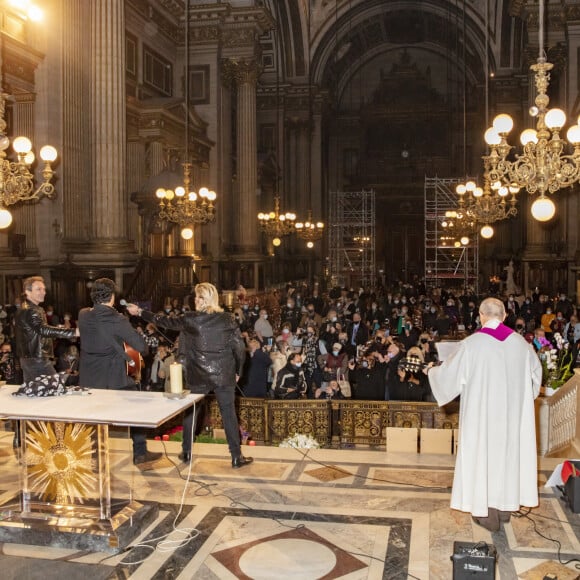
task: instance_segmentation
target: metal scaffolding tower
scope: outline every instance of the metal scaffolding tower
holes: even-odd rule
[[[477,232],[469,236],[470,240],[469,244],[456,247],[455,241],[449,233],[442,225],[446,212],[456,210],[458,206],[458,198],[454,187],[464,179],[452,178],[447,179],[426,177],[424,189],[425,207],[425,282],[427,287],[448,286],[457,286],[460,282],[464,288],[471,287],[478,293],[479,247],[479,237]]]
[[[329,273],[332,285],[373,287],[375,283],[376,271],[375,246],[375,226],[376,222],[375,199],[375,192],[371,190],[353,192],[330,192],[329,201]]]

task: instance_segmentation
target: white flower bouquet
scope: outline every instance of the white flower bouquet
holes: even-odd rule
[[[285,448],[308,449],[319,449],[320,445],[316,439],[309,435],[299,434],[295,434],[292,436],[287,438],[280,443],[278,447]]]

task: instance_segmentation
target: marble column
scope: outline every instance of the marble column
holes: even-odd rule
[[[125,177],[126,145],[125,94],[124,15],[124,0],[98,0],[91,3],[92,39],[92,64],[91,75],[93,95],[92,104],[92,144],[93,160],[92,183],[92,209],[91,236],[99,245],[100,251],[106,253],[121,253],[130,249],[127,237],[127,203]]]
[[[67,247],[69,240],[87,240],[89,233],[90,214],[89,209],[91,165],[90,145],[89,117],[87,113],[90,106],[90,93],[89,82],[84,71],[90,66],[90,44],[86,42],[86,29],[78,24],[90,18],[89,8],[84,0],[68,0],[62,3],[63,38],[62,59],[62,104],[63,146],[61,154],[62,163],[66,163],[66,171],[60,171],[62,180],[63,218],[63,229],[65,233],[64,246]]]
[[[235,240],[234,245],[240,255],[250,258],[256,257],[258,252],[258,230],[256,226],[257,206],[257,139],[256,116],[256,84],[258,68],[256,62],[252,61],[239,61],[235,63],[235,73],[234,77],[237,84],[237,171],[237,214],[234,218],[235,222]]]

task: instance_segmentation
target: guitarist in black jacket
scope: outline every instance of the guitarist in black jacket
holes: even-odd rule
[[[147,347],[143,338],[131,325],[128,319],[113,308],[117,291],[116,283],[107,278],[100,278],[95,281],[91,289],[92,308],[84,308],[79,312],[78,323],[81,339],[80,373],[79,384],[84,387],[110,389],[134,390],[137,384],[127,373],[127,363],[132,362],[131,358],[125,351],[125,343],[143,355],[147,352]],[[135,464],[148,463],[160,459],[163,454],[148,452],[146,444],[146,429],[132,427],[130,431],[133,442],[133,460]]]

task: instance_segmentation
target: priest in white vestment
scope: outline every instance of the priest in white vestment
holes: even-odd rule
[[[457,452],[451,503],[451,508],[470,513],[477,523],[493,531],[499,529],[499,521],[508,521],[510,512],[518,510],[520,506],[533,507],[538,506],[537,463],[534,400],[538,395],[542,376],[542,369],[537,355],[524,338],[503,324],[506,313],[502,301],[489,297],[480,304],[481,329],[462,341],[456,351],[440,366],[427,368],[428,376],[434,396],[441,407],[460,395],[459,445]]]

